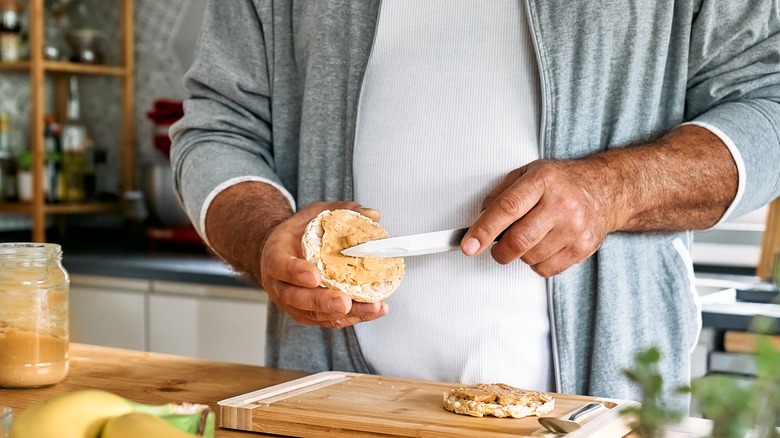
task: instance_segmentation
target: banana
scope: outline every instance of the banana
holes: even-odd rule
[[[154,417],[176,429],[197,431],[207,438],[213,438],[214,428],[214,414],[208,406],[188,403],[155,405],[134,402],[104,390],[91,389],[77,391],[52,397],[25,410],[12,423],[9,438],[98,438],[109,419],[132,413],[137,413]],[[190,438],[195,435],[184,434]]]
[[[110,418],[106,424],[100,438],[192,438],[196,436],[180,430],[170,424],[161,418],[150,414],[142,413],[131,413],[111,418]]]
[[[10,432],[10,438],[96,438],[109,418],[133,412],[133,406],[125,399],[110,392],[99,390],[82,390],[75,392],[56,396],[39,403],[25,410],[13,421]]]

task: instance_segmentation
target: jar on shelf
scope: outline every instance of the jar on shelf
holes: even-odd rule
[[[27,388],[53,385],[63,380],[68,373],[69,322],[68,317],[69,277],[61,262],[62,256],[61,246],[54,244],[24,243],[0,243],[0,388]]]
[[[21,15],[25,6],[18,0],[0,0],[0,61],[7,62],[13,62],[21,60],[22,32],[22,22]]]
[[[73,29],[69,31],[67,37],[70,44],[70,51],[71,55],[70,60],[73,62],[89,64],[104,64],[104,56],[101,44],[103,36],[103,32],[97,29],[83,28]]]

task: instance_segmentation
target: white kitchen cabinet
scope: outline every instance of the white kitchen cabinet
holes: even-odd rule
[[[149,351],[168,353],[221,361],[264,365],[267,297],[263,292],[248,288],[219,287],[191,284],[153,281],[149,302]]]
[[[715,339],[715,330],[710,327],[703,327],[699,337],[698,343],[691,354],[691,379],[703,377],[708,373],[708,357],[710,352],[714,349]]]
[[[71,277],[70,296],[70,339],[74,342],[129,349],[146,350],[146,298],[150,285],[149,281],[75,275]]]

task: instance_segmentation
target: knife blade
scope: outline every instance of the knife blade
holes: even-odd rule
[[[380,258],[412,256],[459,250],[461,241],[468,228],[446,230],[379,239],[370,241],[342,250],[341,254],[353,257],[375,257]]]

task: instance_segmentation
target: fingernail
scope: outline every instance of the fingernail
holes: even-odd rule
[[[475,238],[471,237],[465,241],[462,245],[462,249],[465,254],[471,256],[475,254],[479,250],[480,246],[479,241]]]
[[[329,304],[329,308],[334,312],[342,314],[347,314],[343,300],[339,298],[334,298],[330,300]]]
[[[300,273],[298,277],[298,279],[302,285],[305,285],[316,286],[316,281],[314,276],[311,272],[307,271],[303,271],[305,272]]]

